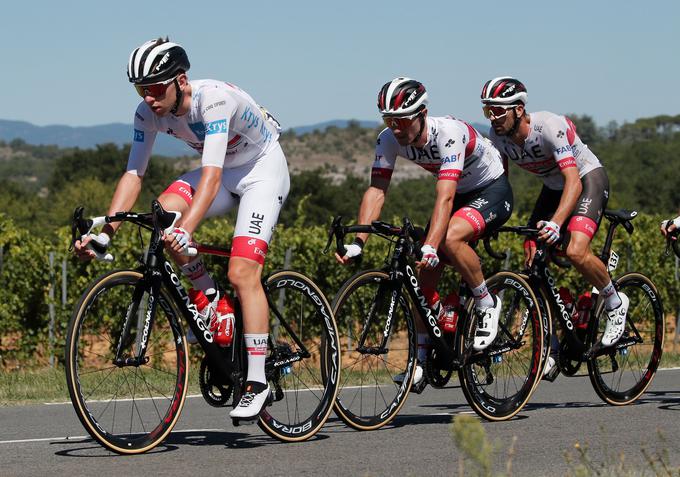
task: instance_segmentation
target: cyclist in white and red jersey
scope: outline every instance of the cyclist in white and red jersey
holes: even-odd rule
[[[422,247],[423,259],[419,264],[422,289],[431,306],[437,302],[436,286],[442,272],[441,255],[457,270],[472,289],[479,318],[473,348],[480,350],[490,345],[496,337],[501,305],[500,300],[488,292],[478,257],[468,243],[499,227],[510,217],[513,203],[512,191],[505,175],[499,153],[491,143],[467,123],[451,117],[429,117],[427,113],[427,93],[423,84],[409,78],[399,77],[384,85],[378,95],[378,107],[387,127],[378,136],[370,185],[364,195],[360,206],[358,224],[368,224],[379,218],[396,160],[400,156],[417,164],[429,171],[437,178],[435,205]],[[345,257],[335,257],[343,264],[360,254],[369,234],[358,234],[353,244],[349,245]],[[423,363],[427,354],[427,334],[423,325],[418,323],[419,362]],[[414,383],[418,384],[423,378],[422,364],[415,369]]]
[[[229,413],[232,417],[249,419],[257,416],[268,400],[269,390],[264,370],[268,335],[268,305],[261,284],[261,275],[267,250],[280,210],[289,190],[289,175],[286,159],[278,141],[280,125],[245,92],[233,84],[212,80],[189,80],[186,73],[190,65],[186,52],[180,45],[159,38],[145,43],[134,50],[130,56],[127,70],[129,79],[143,100],[135,112],[133,141],[126,171],[120,179],[109,208],[110,214],[131,209],[137,200],[157,132],[166,133],[181,139],[201,154],[201,167],[182,175],[160,195],[159,200],[164,208],[181,212],[182,216],[172,232],[165,235],[166,245],[194,287],[205,293],[216,310],[221,297],[215,283],[206,270],[200,257],[192,258],[183,255],[191,243],[191,236],[203,218],[222,215],[232,208],[239,206],[232,245],[228,277],[238,296],[243,310],[245,339],[248,357],[248,373],[245,391],[239,404]],[[106,247],[119,224],[107,224],[99,235],[88,237],[76,246],[76,253],[83,258],[95,258],[95,253],[86,246],[93,239]]]
[[[539,239],[554,244],[564,235],[567,242],[566,253],[574,267],[593,285],[599,290],[605,301],[608,319],[601,341],[604,346],[611,346],[619,340],[625,328],[625,319],[629,303],[628,296],[617,292],[603,263],[591,251],[590,244],[601,220],[609,195],[609,184],[605,170],[597,158],[580,139],[573,124],[568,118],[548,112],[537,112],[529,114],[525,109],[528,94],[525,87],[519,80],[509,77],[499,77],[485,82],[481,96],[485,115],[491,122],[490,138],[501,152],[503,158],[540,177],[544,184],[528,225],[541,229]],[[527,240],[524,247],[529,264],[535,252],[535,243]],[[546,366],[546,373],[555,362],[552,356]],[[566,234],[562,229],[566,223],[567,227]]]

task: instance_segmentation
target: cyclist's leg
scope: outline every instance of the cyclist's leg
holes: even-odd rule
[[[576,269],[593,285],[598,289],[604,300],[608,318],[606,328],[602,338],[602,344],[608,346],[614,344],[620,339],[625,327],[625,319],[628,307],[628,297],[622,293],[617,293],[604,263],[592,253],[590,246],[593,237],[597,230],[606,206],[609,194],[609,185],[607,176],[604,168],[598,168],[588,173],[582,178],[583,190],[568,226],[568,230],[570,234],[567,250],[567,255]]]
[[[446,255],[472,290],[476,309],[481,318],[476,334],[474,347],[480,351],[492,343],[496,335],[501,306],[500,301],[488,293],[479,258],[468,243],[494,230],[507,221],[511,214],[513,203],[512,191],[506,177],[502,176],[482,190],[469,193],[459,198],[456,202],[463,201],[464,206],[455,211],[450,221],[443,247]]]
[[[164,209],[181,212],[184,217],[191,207],[193,197],[201,177],[202,169],[198,168],[182,175],[169,186],[158,198]],[[214,281],[207,272],[200,256],[194,257],[189,257],[178,254],[167,248],[173,259],[180,267],[185,276],[192,282],[193,287],[204,292],[216,289]],[[236,200],[223,184],[205,215],[206,218],[225,214],[237,204]]]
[[[235,168],[227,187],[241,197],[234,234],[228,277],[238,296],[242,306],[248,365],[248,373],[246,381],[246,389],[239,404],[230,414],[233,418],[251,418],[257,416],[269,397],[269,389],[265,374],[265,364],[269,326],[269,309],[261,281],[262,270],[268,247],[282,206],[287,196],[290,184],[286,160],[281,147],[277,145],[255,163]]]
[[[612,282],[603,262],[596,257],[591,251],[590,244],[598,229],[608,198],[608,180],[604,168],[598,168],[585,175],[582,179],[583,189],[568,224],[567,230],[569,234],[566,252],[568,257],[574,266],[589,282],[600,290]]]

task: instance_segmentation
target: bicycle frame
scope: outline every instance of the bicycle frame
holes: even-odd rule
[[[461,305],[458,325],[453,336],[453,345],[449,344],[450,339],[439,326],[434,312],[430,307],[421,289],[416,273],[409,262],[408,257],[417,254],[414,238],[415,229],[408,219],[404,218],[404,227],[396,228],[383,222],[375,221],[370,225],[340,226],[341,217],[337,217],[332,224],[327,250],[331,242],[332,235],[336,235],[337,251],[344,251],[344,234],[356,232],[398,236],[388,265],[384,268],[389,275],[389,280],[384,291],[378,291],[377,299],[388,296],[390,301],[381,345],[376,348],[365,348],[364,343],[368,332],[369,322],[377,305],[374,304],[368,316],[359,340],[357,351],[374,354],[381,354],[385,352],[388,340],[394,328],[394,313],[404,286],[416,307],[416,311],[424,323],[431,340],[431,344],[446,369],[456,370],[465,365],[472,363],[477,363],[521,346],[521,339],[510,343],[504,343],[502,347],[490,347],[486,350],[475,353],[470,345],[461,343],[460,335],[466,328],[470,316],[467,307]],[[459,295],[462,303],[467,303],[469,288],[462,282]],[[506,335],[511,335],[500,325]]]
[[[532,263],[527,272],[530,285],[536,290],[539,301],[546,299],[547,303],[541,305],[542,309],[552,311],[558,318],[564,332],[572,344],[576,346],[580,362],[617,351],[643,341],[639,333],[631,321],[630,325],[636,336],[620,339],[613,347],[605,348],[596,343],[588,350],[586,343],[578,334],[558,290],[557,283],[552,275],[548,266],[549,249],[545,246],[539,246]],[[634,226],[627,220],[616,220],[606,216],[611,220],[609,224],[606,239],[598,258],[602,261],[610,274],[616,267],[618,263],[618,255],[611,250],[615,230],[618,225],[622,225],[631,234]],[[538,231],[527,227],[500,227],[498,232],[512,232],[528,236],[535,236]],[[593,293],[594,298],[589,313],[593,315],[599,304],[599,293],[594,288]],[[596,321],[591,319],[586,330],[585,336],[589,336]],[[500,258],[498,254],[490,253],[493,257]],[[487,240],[484,246],[488,246]]]
[[[119,338],[113,363],[117,366],[139,366],[147,362],[146,353],[148,341],[153,325],[159,303],[170,316],[176,314],[171,306],[160,299],[163,284],[169,292],[171,299],[194,334],[198,343],[205,353],[212,369],[240,388],[247,371],[247,361],[242,359],[244,344],[242,340],[243,330],[242,314],[236,299],[235,339],[230,347],[224,348],[217,345],[202,316],[190,299],[171,263],[165,256],[161,231],[170,224],[161,222],[171,220],[174,214],[165,212],[157,201],[152,201],[152,214],[138,214],[130,212],[118,213],[113,216],[101,217],[94,220],[82,218],[83,208],[77,209],[74,215],[73,235],[77,229],[83,234],[87,233],[95,226],[105,223],[128,221],[152,231],[146,259],[138,269],[143,275],[143,279],[137,284],[133,293],[132,302],[127,311]],[[285,359],[276,361],[268,370],[275,370],[311,356],[308,350],[281,314],[269,295],[265,292],[270,310],[277,316],[279,323],[289,334],[300,350]],[[124,349],[129,340],[133,324],[145,294],[150,298],[145,312],[143,326],[138,332],[138,348],[135,357],[125,357]],[[228,249],[206,245],[194,244],[200,253],[229,257]],[[177,334],[181,335],[180,330],[175,330]],[[266,287],[264,278],[262,284]]]

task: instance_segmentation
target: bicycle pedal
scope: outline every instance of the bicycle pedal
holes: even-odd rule
[[[560,370],[558,366],[556,364],[550,371],[547,375],[543,375],[542,380],[544,380],[550,382],[554,382],[559,375],[560,374]]]
[[[423,379],[420,383],[412,385],[410,392],[417,394],[421,394],[427,386],[428,383],[427,383],[426,379]]]

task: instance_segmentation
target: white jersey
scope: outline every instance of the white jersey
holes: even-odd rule
[[[530,113],[530,132],[523,146],[519,146],[505,136],[497,136],[491,127],[490,138],[500,151],[504,160],[509,160],[524,169],[540,177],[547,188],[561,191],[564,187],[564,177],[560,171],[570,167],[577,167],[580,177],[602,166],[598,159],[581,140],[576,132],[576,128],[569,118],[545,111]]]
[[[244,91],[232,84],[214,80],[196,80],[188,82],[191,86],[191,108],[186,114],[179,116],[168,114],[162,117],[156,116],[145,102],[141,102],[135,113],[133,142],[128,161],[127,171],[141,176],[145,173],[157,132],[162,132],[182,140],[202,155],[202,166],[214,166],[228,168],[233,168],[256,161],[270,150],[279,141],[280,125]]]
[[[451,180],[457,182],[457,192],[463,193],[482,188],[492,182],[503,174],[504,170],[500,154],[490,141],[482,136],[469,124],[451,117],[427,117],[427,142],[421,149],[414,146],[400,146],[391,130],[387,127],[377,136],[376,155],[372,170],[372,177],[390,179],[398,156],[404,157],[432,173],[439,180]]]

